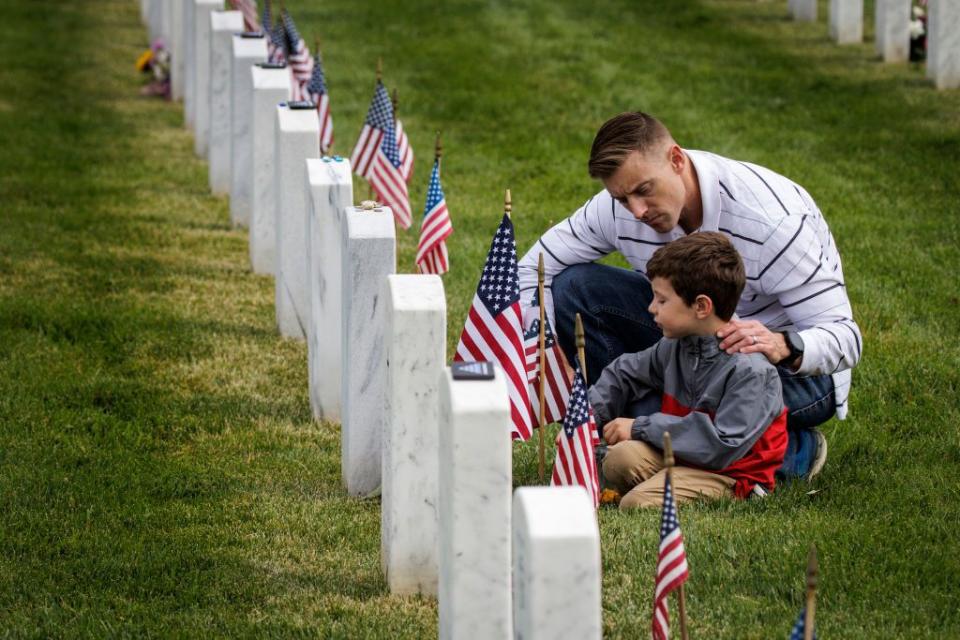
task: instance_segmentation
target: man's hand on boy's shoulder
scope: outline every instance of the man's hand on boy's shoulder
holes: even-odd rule
[[[760,352],[774,365],[779,363],[790,354],[790,350],[787,346],[784,337],[781,333],[771,331],[758,321],[750,320],[748,321],[733,319],[718,331],[717,335],[722,341],[719,346],[729,354]]]
[[[622,441],[626,441],[631,439],[631,432],[634,420],[630,418],[624,418],[616,418],[608,422],[603,428],[604,439],[608,445],[612,445]]]

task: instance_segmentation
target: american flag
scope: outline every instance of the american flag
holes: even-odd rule
[[[284,35],[286,39],[286,54],[288,64],[291,68],[295,80],[294,87],[294,100],[303,100],[307,98],[305,85],[311,81],[313,68],[313,59],[304,41],[300,35],[289,12],[285,8],[281,15]]]
[[[257,11],[256,0],[230,0],[229,4],[233,9],[241,12],[243,16],[246,31],[259,31],[261,28],[257,18]]]
[[[565,358],[548,319],[545,318],[544,338],[545,350],[545,419],[547,424],[562,421],[564,417],[571,390],[571,385],[567,377],[564,365]],[[529,310],[536,315],[524,335],[524,343],[531,412],[533,423],[539,425],[539,401],[540,366],[539,353],[539,307],[536,300]]]
[[[269,9],[269,3],[264,7],[263,14],[263,28],[268,37],[268,61],[272,63],[286,62],[285,39],[282,23],[273,24]]]
[[[556,453],[551,482],[552,486],[563,486],[578,485],[583,487],[590,496],[595,508],[599,505],[599,485],[595,451],[595,447],[600,441],[592,410],[587,399],[586,385],[578,366],[575,373],[573,387],[569,396],[569,404],[563,422],[563,428],[556,436]]]
[[[401,171],[402,163],[395,135],[395,126],[391,101],[383,84],[378,80],[363,128],[351,156],[351,160],[355,173],[367,179],[377,194],[379,200],[391,207],[402,229],[408,229],[412,223],[412,215],[406,182]]]
[[[319,116],[320,126],[320,152],[326,154],[333,142],[333,126],[329,103],[329,97],[326,85],[321,56],[317,50],[314,62],[311,79],[306,88],[307,98],[316,104]]]
[[[511,408],[512,434],[514,439],[528,440],[532,431],[528,404],[523,349],[523,336],[516,248],[513,226],[509,216],[504,214],[491,245],[477,290],[467,317],[454,360],[466,362],[489,361],[498,362],[506,375]]]
[[[789,640],[804,640],[805,630],[805,622],[806,608],[804,607],[800,612],[799,616],[792,629]],[[812,637],[816,640],[815,629]]]
[[[445,240],[452,234],[453,229],[440,181],[440,162],[439,157],[434,164],[428,189],[425,210],[421,227],[416,263],[423,274],[443,274],[449,270],[448,252]]]
[[[412,176],[414,160],[414,155],[407,136],[404,130],[402,123],[399,119],[395,119],[395,126],[397,139],[397,143],[400,159],[400,169],[405,181],[409,184],[411,180]]]
[[[665,481],[660,534],[660,542],[654,598],[654,610],[652,622],[652,633],[654,640],[667,640],[669,636],[669,615],[667,601],[669,594],[685,582],[689,575],[683,540],[669,474],[667,472]]]

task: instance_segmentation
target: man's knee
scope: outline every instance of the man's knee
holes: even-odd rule
[[[555,309],[562,309],[572,308],[576,311],[581,309],[578,303],[582,302],[582,285],[584,281],[595,267],[594,263],[584,263],[567,267],[553,278],[551,288]]]
[[[662,492],[652,488],[640,487],[636,487],[622,497],[619,506],[620,511],[626,511],[643,508],[659,508],[662,504],[662,500],[663,496]]]

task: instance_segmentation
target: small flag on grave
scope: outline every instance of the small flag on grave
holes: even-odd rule
[[[408,229],[412,223],[412,215],[406,182],[401,171],[402,164],[396,139],[392,105],[382,81],[377,79],[375,93],[370,105],[362,131],[351,156],[351,163],[356,174],[367,179],[381,202],[391,207],[398,223],[404,229]]]
[[[294,100],[308,100],[306,86],[312,78],[313,66],[313,59],[303,39],[300,35],[289,12],[285,8],[281,14],[287,60],[290,66],[295,80],[294,85]]]
[[[333,144],[333,125],[329,102],[329,97],[324,74],[321,55],[317,45],[313,66],[311,78],[306,87],[307,98],[316,104],[320,125],[320,150],[322,154],[326,154]]]
[[[263,28],[268,37],[268,62],[275,63],[286,62],[285,39],[282,23],[273,24],[269,9],[269,2],[263,13]]]
[[[664,457],[666,469],[660,532],[660,541],[656,576],[655,580],[652,631],[653,640],[668,640],[670,627],[669,622],[668,597],[672,591],[679,589],[680,617],[683,637],[686,637],[686,624],[683,585],[689,576],[682,532],[680,526],[672,485],[673,455],[668,432],[664,436]]]
[[[564,366],[565,358],[548,319],[545,316],[543,325],[544,335],[544,389],[545,407],[544,424],[559,422],[564,419],[571,392],[571,384],[568,380]],[[531,411],[534,423],[539,423],[539,396],[540,376],[539,343],[540,325],[538,296],[536,294],[532,303],[526,313],[532,313],[534,317],[524,335],[524,342]]]
[[[454,360],[459,362],[496,361],[505,372],[511,408],[512,435],[514,439],[528,440],[532,432],[526,384],[522,323],[519,298],[519,283],[516,248],[512,222],[509,216],[510,203],[508,190],[505,212],[492,242],[480,280],[460,338]]]
[[[569,402],[563,422],[563,429],[557,434],[555,463],[550,485],[557,486],[578,485],[584,487],[590,497],[595,509],[599,503],[599,483],[595,452],[595,448],[600,441],[592,409],[587,398],[586,385],[579,367],[575,370],[573,387],[569,395]]]
[[[402,121],[398,118],[398,91],[395,87],[391,97],[396,133],[398,150],[400,158],[400,169],[405,181],[409,184],[411,180],[413,171],[414,157],[413,151],[403,127]]]
[[[453,229],[440,180],[441,147],[438,135],[435,161],[428,187],[424,216],[422,221],[416,261],[421,273],[430,274],[443,274],[449,270],[449,264],[446,240],[452,233]]]

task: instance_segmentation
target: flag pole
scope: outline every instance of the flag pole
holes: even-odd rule
[[[441,138],[441,132],[437,131],[436,139],[435,144],[435,161],[437,165],[438,173],[438,177],[441,169],[441,163],[443,151],[442,143]]]
[[[668,479],[672,489],[673,485],[672,469],[675,463],[670,433],[666,431],[663,436],[663,453],[664,463]],[[678,589],[678,605],[680,621],[681,636],[682,640],[687,640],[688,636],[685,603],[685,585],[681,583]]]
[[[504,208],[504,212],[506,216],[512,220],[512,205],[511,192],[509,188],[505,191]]]
[[[585,360],[585,335],[581,317],[579,311],[576,315],[575,326],[575,342],[577,349],[579,362],[585,385],[587,381],[587,370]]]
[[[398,118],[397,114],[398,102],[398,89],[394,87],[391,97],[391,102],[393,113],[394,124],[396,124]]]
[[[538,471],[541,483],[545,481],[544,475],[545,471],[545,452],[544,431],[546,426],[545,403],[546,360],[545,351],[545,303],[544,299],[545,279],[544,256],[541,251],[538,262],[538,285],[539,315],[539,385],[539,427],[538,431],[539,457]]]
[[[815,620],[816,594],[818,583],[818,565],[817,554],[815,545],[811,545],[808,556],[807,571],[807,579],[806,602],[804,628],[804,640],[813,640],[814,636]]]

